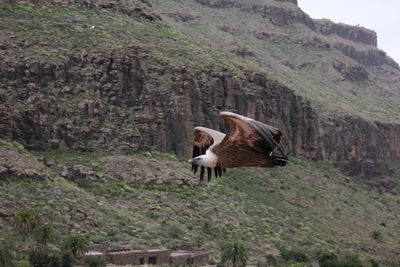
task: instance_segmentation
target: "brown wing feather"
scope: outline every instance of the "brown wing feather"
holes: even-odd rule
[[[223,141],[211,151],[215,152],[221,160],[221,167],[257,166],[263,166],[268,167],[276,165],[284,165],[283,160],[287,159],[285,154],[278,144],[281,140],[282,132],[276,128],[251,119],[240,115],[229,112],[221,112],[220,114],[224,120],[228,125],[228,131]],[[282,155],[278,156],[270,156],[270,153],[277,148],[281,151]]]
[[[208,128],[202,127],[195,127],[194,132],[193,150],[192,157],[194,158],[201,155],[205,154],[207,149],[209,149],[212,145],[220,143],[224,138],[225,134]],[[206,167],[200,166],[200,180],[203,181],[204,179],[205,171]],[[222,169],[217,166],[214,170],[217,176],[222,176]],[[207,177],[209,182],[211,180],[212,170],[211,168],[207,168]],[[192,164],[192,170],[195,175],[199,166],[195,164]]]
[[[211,146],[214,142],[213,138],[207,133],[199,129],[195,128],[194,132],[193,149],[192,157],[194,158],[199,156],[205,154],[207,149]],[[200,179],[201,181],[204,179],[205,167],[201,167],[200,175]],[[193,173],[196,174],[197,170],[199,166],[195,164],[192,164],[192,168],[191,168]]]

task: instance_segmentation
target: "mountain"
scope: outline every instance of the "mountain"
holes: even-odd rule
[[[6,1],[0,2],[0,137],[3,141],[0,150],[1,199],[6,203],[1,211],[0,230],[4,239],[19,237],[12,230],[12,216],[21,206],[34,208],[55,225],[60,235],[73,231],[87,232],[93,243],[109,243],[113,246],[134,247],[164,246],[177,248],[185,244],[208,249],[216,259],[220,242],[228,236],[239,234],[246,237],[254,249],[251,258],[261,262],[267,254],[277,254],[281,245],[305,247],[310,256],[319,249],[330,249],[340,252],[351,249],[383,261],[389,258],[396,262],[399,232],[397,227],[399,194],[398,187],[400,148],[400,84],[400,69],[398,64],[376,47],[377,34],[365,28],[312,19],[299,8],[296,1],[258,0],[214,0],[70,1],[64,0]],[[230,110],[279,127],[285,133],[283,145],[292,158],[288,167],[269,170],[254,169],[229,171],[226,178],[201,186],[182,161],[190,154],[193,127],[199,125],[224,130],[224,125],[217,113],[222,110]],[[383,233],[383,241],[370,238],[373,232]]]

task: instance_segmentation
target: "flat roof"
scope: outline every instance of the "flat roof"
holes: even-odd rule
[[[147,250],[147,252],[169,252],[169,250],[167,249],[149,249],[151,250]]]
[[[88,252],[84,254],[87,256],[93,256],[106,255],[104,253],[97,251],[88,251]]]

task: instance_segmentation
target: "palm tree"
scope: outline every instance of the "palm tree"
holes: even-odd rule
[[[243,243],[238,240],[234,240],[225,244],[222,248],[222,255],[221,262],[224,266],[230,262],[231,263],[233,267],[242,267],[246,266],[246,264],[248,257],[248,249]]]
[[[89,244],[89,240],[85,237],[77,234],[75,235],[70,235],[65,238],[62,245],[63,250],[72,252],[75,258],[80,258],[84,256],[84,253],[88,251]]]
[[[45,245],[43,246],[47,246],[47,243],[51,241],[55,238],[55,231],[53,227],[47,224],[44,224],[34,229],[33,233],[38,243]]]
[[[33,210],[29,209],[23,209],[18,212],[15,215],[14,221],[16,229],[21,233],[21,234],[26,235],[39,225],[41,224],[41,218],[37,212]]]
[[[0,247],[0,267],[8,267],[12,266],[13,255],[9,249],[4,247]]]

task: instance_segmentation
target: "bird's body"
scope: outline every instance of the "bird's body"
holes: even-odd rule
[[[211,180],[211,171],[213,168],[216,176],[221,176],[223,171],[227,168],[244,167],[262,167],[285,166],[288,159],[279,145],[282,134],[280,130],[247,117],[230,112],[221,112],[220,115],[228,125],[228,132],[225,134],[215,130],[203,127],[196,127],[194,130],[193,157],[190,161],[192,164],[192,170],[195,174],[200,165],[200,177],[202,181],[205,173],[205,168],[207,168],[208,180]],[[280,155],[272,155],[275,150],[279,151]]]

